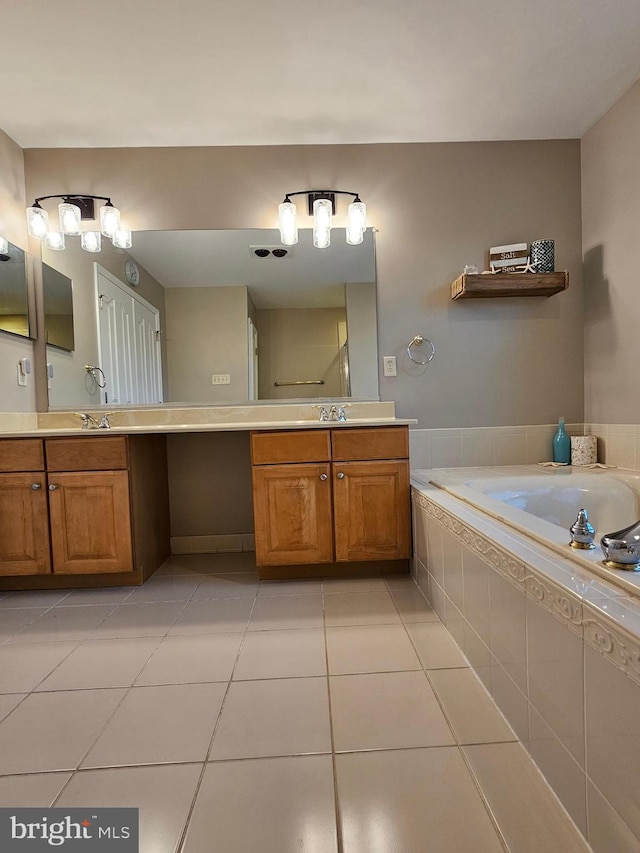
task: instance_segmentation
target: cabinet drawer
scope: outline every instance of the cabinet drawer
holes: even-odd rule
[[[321,429],[310,429],[299,431],[256,432],[251,434],[251,445],[252,461],[254,465],[289,463],[317,462],[330,461],[331,457],[330,430]]]
[[[126,436],[108,437],[98,437],[51,439],[45,441],[47,465],[47,471],[86,471],[124,469],[128,466]]]
[[[332,432],[333,461],[392,459],[399,459],[408,458],[408,431],[406,427],[398,427],[382,428],[376,427],[360,429],[343,428]]]
[[[44,470],[44,464],[43,443],[41,439],[10,439],[0,439],[0,472],[11,472],[40,471]]]

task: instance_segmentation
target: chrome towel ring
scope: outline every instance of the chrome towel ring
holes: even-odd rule
[[[431,362],[435,355],[435,346],[430,340],[420,335],[416,335],[410,342],[407,347],[407,353],[410,360],[419,365],[425,365]],[[421,360],[412,354],[412,347],[422,347],[424,344],[430,351],[425,360]]]

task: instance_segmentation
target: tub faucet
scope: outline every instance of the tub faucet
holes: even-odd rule
[[[601,545],[605,558],[604,565],[611,568],[622,569],[636,571],[640,569],[640,520],[634,524],[621,530],[602,536]]]
[[[591,550],[595,548],[594,542],[595,530],[588,520],[588,516],[587,509],[580,509],[575,523],[570,528],[571,539],[570,546],[575,549],[584,550]]]

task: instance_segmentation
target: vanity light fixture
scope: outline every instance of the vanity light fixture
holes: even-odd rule
[[[114,246],[121,248],[129,248],[132,244],[131,231],[121,227],[120,212],[112,203],[109,197],[86,194],[55,194],[36,198],[32,206],[26,210],[28,231],[29,235],[44,240],[47,247],[56,250],[65,249],[65,236],[80,236],[82,248],[90,252],[100,252],[102,236],[110,238]],[[59,219],[59,230],[51,230],[49,226],[49,214],[39,203],[49,199],[62,199],[58,209]],[[82,220],[96,220],[95,205],[96,200],[105,202],[99,209],[100,230],[83,231],[81,226]]]
[[[297,209],[290,197],[298,195],[307,195],[308,214],[313,217],[313,245],[318,248],[327,248],[330,244],[330,235],[332,224],[332,217],[336,209],[336,196],[341,194],[353,197],[353,201],[348,205],[348,218],[346,232],[346,240],[349,245],[356,245],[363,242],[363,236],[366,229],[366,206],[355,192],[336,190],[308,190],[288,193],[278,208],[278,214],[281,242],[285,245],[294,245],[298,242]]]

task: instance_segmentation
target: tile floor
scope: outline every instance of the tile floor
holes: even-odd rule
[[[559,806],[451,638],[409,577],[258,583],[252,553],[172,557],[142,588],[0,594],[0,804],[16,806],[139,806],[142,853],[393,853],[572,853],[589,849]]]

